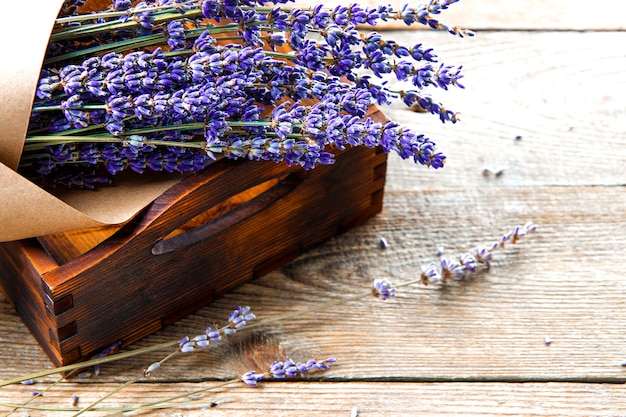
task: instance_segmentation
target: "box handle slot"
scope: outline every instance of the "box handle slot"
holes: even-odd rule
[[[258,212],[263,210],[276,201],[284,197],[292,191],[303,182],[307,175],[306,171],[302,170],[298,170],[287,175],[280,179],[277,183],[258,195],[234,208],[223,215],[211,220],[206,223],[171,237],[160,240],[152,247],[151,252],[154,255],[161,255],[173,252],[209,238],[218,234]]]

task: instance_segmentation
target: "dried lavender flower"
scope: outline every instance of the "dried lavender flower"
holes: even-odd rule
[[[192,352],[195,345],[195,343],[191,341],[190,341],[188,336],[186,336],[181,339],[179,347],[179,351],[183,353],[188,353]]]
[[[537,230],[537,225],[531,222],[527,222],[524,226],[517,226],[511,231],[507,233],[498,241],[488,246],[480,246],[475,248],[471,251],[459,254],[456,258],[441,257],[439,262],[432,262],[421,266],[420,276],[417,281],[425,285],[442,281],[444,283],[450,279],[458,280],[479,272],[481,268],[485,270],[489,270],[494,252],[498,249],[504,247],[506,243],[514,244],[527,235]],[[444,250],[440,249],[438,255],[442,254]]]
[[[37,382],[33,379],[29,379],[21,381],[20,380],[20,384],[25,385],[32,385],[36,383]]]
[[[244,307],[239,307],[231,313],[228,319],[229,325],[224,328],[224,334],[234,334],[238,330],[242,328],[250,321],[254,320],[257,317],[252,313],[250,311],[250,306]]]
[[[241,380],[246,384],[250,386],[257,386],[257,383],[264,379],[264,375],[262,374],[258,374],[254,371],[250,371],[241,376]]]
[[[390,281],[383,279],[375,279],[372,283],[372,293],[375,297],[379,298],[384,301],[395,296],[395,289]]]
[[[273,361],[267,372],[260,374],[254,371],[250,371],[241,376],[241,380],[248,385],[253,386],[257,386],[258,382],[268,378],[280,379],[287,378],[299,377],[314,370],[327,370],[331,364],[336,362],[336,358],[328,358],[324,360],[319,360],[311,359],[305,363],[299,362],[294,362],[288,359],[284,361]]]
[[[228,316],[228,324],[220,328],[207,327],[204,333],[190,338],[186,336],[179,341],[178,352],[183,353],[191,353],[197,348],[202,348],[207,347],[222,340],[224,336],[232,335],[246,326],[248,323],[256,318],[255,314],[251,312],[251,308],[248,306],[242,307],[240,306]]]
[[[159,369],[161,365],[160,362],[154,362],[144,370],[144,376],[148,377],[149,376],[158,369]]]
[[[118,341],[107,347],[100,352],[92,356],[91,359],[96,359],[103,358],[118,352],[121,346],[121,341]],[[100,365],[96,364],[91,369],[91,371],[84,371],[79,373],[77,377],[83,378],[87,378],[100,375]]]
[[[434,283],[439,282],[442,278],[440,271],[435,263],[430,263],[426,265],[422,265],[421,270],[420,279],[422,283],[426,285],[430,283]]]

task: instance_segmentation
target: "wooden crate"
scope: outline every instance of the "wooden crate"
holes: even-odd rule
[[[292,260],[305,250],[363,222],[381,211],[385,178],[387,155],[378,149],[354,148],[337,154],[335,165],[317,167],[310,171],[271,162],[221,161],[200,173],[190,176],[163,194],[135,218],[123,226],[86,230],[0,244],[0,286],[32,333],[55,365],[63,365],[85,359],[118,341],[127,345],[189,314],[212,301],[215,296],[245,281],[264,274]],[[379,111],[371,116],[381,122],[385,119]]]

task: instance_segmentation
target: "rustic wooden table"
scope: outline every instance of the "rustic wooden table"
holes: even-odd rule
[[[163,411],[144,411],[144,415],[293,416],[508,415],[625,415],[626,347],[626,280],[624,270],[626,231],[626,47],[623,0],[603,1],[601,10],[584,1],[551,0],[518,2],[466,0],[450,9],[442,19],[477,31],[477,37],[462,39],[425,31],[396,31],[385,34],[399,41],[433,46],[443,62],[464,65],[466,90],[434,92],[448,107],[461,113],[462,123],[443,126],[436,118],[394,106],[383,110],[390,118],[426,132],[449,156],[445,169],[435,172],[390,157],[384,212],[367,223],[306,253],[286,266],[220,297],[211,305],[132,346],[129,350],[200,333],[208,325],[223,321],[236,305],[251,305],[259,318],[303,309],[364,291],[377,276],[398,283],[417,278],[422,264],[436,259],[439,246],[447,256],[490,242],[514,226],[532,220],[540,227],[535,235],[496,254],[492,270],[460,283],[399,288],[396,298],[384,302],[369,297],[257,328],[214,348],[171,360],[158,372],[117,393],[101,405],[135,405],[209,387],[277,359],[339,358],[331,370],[292,382],[265,382],[254,388],[239,383],[194,395],[185,407]],[[34,401],[34,405],[67,407],[74,393],[85,406],[167,354],[167,350],[104,365],[100,376],[64,382]],[[0,300],[0,379],[4,380],[51,366],[6,299]],[[0,388],[0,402],[23,402],[55,381],[53,377],[41,377],[32,385],[11,385]],[[50,411],[20,410],[15,415],[51,415]],[[484,169],[502,170],[502,175],[484,175]],[[381,236],[389,243],[385,250],[378,245]]]

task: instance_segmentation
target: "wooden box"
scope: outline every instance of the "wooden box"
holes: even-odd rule
[[[353,148],[337,154],[335,165],[320,166],[310,171],[271,162],[221,161],[198,174],[192,175],[164,193],[136,217],[123,226],[73,232],[0,244],[0,286],[32,333],[56,366],[87,359],[115,341],[127,345],[189,314],[212,301],[215,296],[245,281],[276,269],[309,248],[368,219],[381,211],[386,170],[387,155],[379,149]],[[379,111],[371,116],[381,122],[384,118]]]

